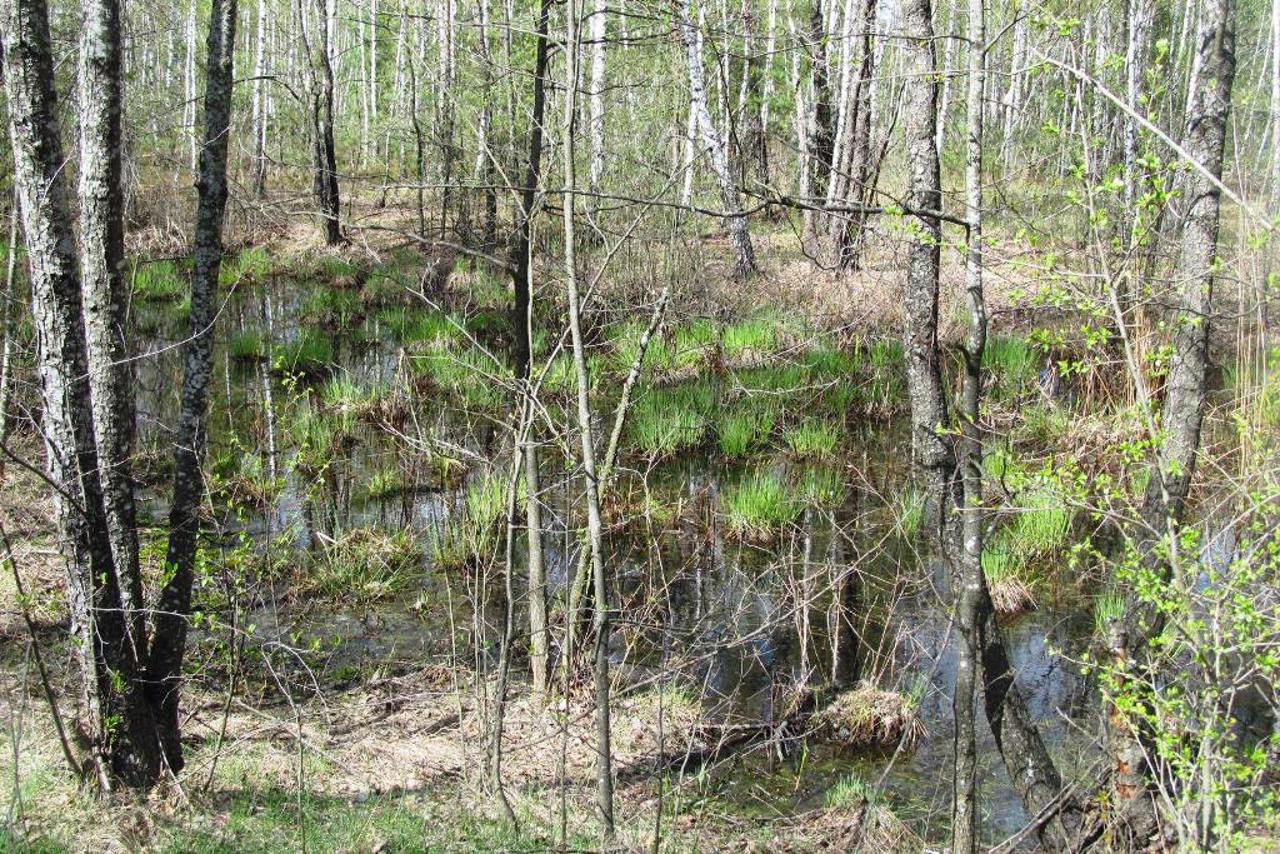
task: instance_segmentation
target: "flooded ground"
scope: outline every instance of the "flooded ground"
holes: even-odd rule
[[[733,365],[725,332],[703,363],[682,358],[706,337],[688,325],[666,331],[668,380],[641,384],[634,409],[652,406],[673,426],[655,438],[628,424],[616,481],[607,498],[607,556],[621,615],[609,646],[621,690],[660,684],[697,697],[709,726],[767,725],[796,687],[867,681],[910,698],[929,733],[912,750],[840,752],[818,744],[760,748],[736,758],[716,780],[746,811],[787,812],[821,804],[827,789],[852,774],[881,787],[900,816],[934,839],[949,805],[953,650],[949,642],[948,569],[915,552],[905,419],[890,390],[898,365],[872,355],[826,368],[814,352],[850,347],[849,341],[815,344],[803,334],[758,332],[771,351],[746,350]],[[341,284],[274,280],[236,288],[227,298],[219,317],[218,392],[212,408],[210,457],[218,490],[211,500],[218,535],[212,547],[255,555],[256,584],[237,603],[240,625],[303,650],[324,685],[340,686],[367,670],[463,660],[483,672],[496,660],[503,544],[492,487],[503,487],[512,454],[501,289],[489,304],[403,292],[375,300],[362,273]],[[1032,711],[1066,768],[1074,767],[1072,745],[1090,743],[1089,685],[1073,664],[1088,647],[1093,628],[1089,602],[1077,608],[1053,598],[1006,627],[1009,650]],[[566,598],[577,565],[582,486],[562,450],[574,447],[555,342],[544,342],[546,402],[540,433],[549,596]],[[138,376],[142,448],[163,449],[177,396],[182,305],[138,301],[139,327],[155,331]],[[985,836],[1000,841],[1026,824],[985,726],[980,728]],[[623,346],[601,335],[594,399],[602,433],[608,430],[618,384],[604,366]],[[697,404],[702,434],[672,439],[684,415],[662,409],[686,390],[710,403]],[[787,489],[774,516],[749,504],[777,483]],[[749,436],[740,454],[722,413],[736,407]],[[163,476],[144,507],[158,524],[165,514]],[[525,590],[517,580],[516,625],[525,626]],[[358,565],[331,579],[338,557]],[[394,548],[395,569],[372,567]],[[514,555],[518,580],[525,564],[522,544]],[[804,438],[830,434],[834,444]]]

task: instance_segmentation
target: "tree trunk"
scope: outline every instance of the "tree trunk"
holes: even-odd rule
[[[989,600],[982,565],[983,535],[982,489],[982,438],[979,424],[983,359],[987,330],[983,280],[982,229],[982,160],[984,135],[985,39],[985,0],[968,0],[968,63],[965,190],[967,223],[965,288],[969,302],[969,326],[964,355],[965,368],[960,416],[962,436],[960,463],[962,467],[961,551],[958,557],[958,587],[954,598],[957,659],[953,703],[954,729],[954,761],[952,835],[952,851],[958,854],[977,851],[976,752],[975,702],[979,662],[980,607]]]
[[[68,600],[81,675],[80,691],[85,724],[100,782],[108,789],[116,778],[127,785],[144,786],[157,779],[161,765],[151,713],[140,688],[141,649],[129,642],[128,620],[113,558],[93,427],[88,356],[58,120],[47,6],[43,0],[6,0],[0,4],[0,29],[3,33],[4,78],[15,167],[15,181],[23,217],[32,289],[32,312],[36,331],[38,368],[43,402],[42,431],[45,443],[47,474],[55,490],[54,503],[61,544],[68,568]]]
[[[156,710],[158,732],[170,767],[176,771],[183,766],[178,716],[179,694],[200,523],[199,508],[204,491],[202,474],[213,350],[213,329],[217,308],[217,288],[222,257],[222,233],[227,192],[226,173],[233,79],[233,65],[237,0],[212,0],[207,47],[204,142],[200,154],[189,333],[184,349],[184,372],[181,406],[175,440],[175,475],[166,563],[173,573],[159,594],[148,674],[148,694]]]
[[[266,145],[267,123],[266,81],[263,79],[267,72],[267,0],[259,0],[257,11],[257,33],[256,40],[253,90],[252,155],[252,184],[254,195],[260,199],[266,196]]]
[[[596,0],[590,19],[589,33],[591,64],[589,97],[590,117],[590,157],[589,188],[593,194],[599,192],[604,170],[605,117],[604,102],[605,70],[605,47],[607,12],[606,0]]]
[[[941,236],[940,221],[937,216],[922,212],[912,222],[913,235],[905,289],[906,327],[904,344],[912,419],[913,452],[925,478],[926,506],[925,520],[931,539],[940,540],[955,468],[955,457],[951,442],[941,430],[948,422],[938,344],[939,271]],[[940,211],[942,202],[938,154],[935,142],[937,87],[930,0],[907,0],[904,10],[905,42],[902,48],[906,85],[904,93],[904,121],[909,177],[907,200],[909,208],[923,212]]]
[[[709,153],[712,167],[720,187],[723,208],[727,217],[731,241],[735,255],[735,275],[740,279],[745,279],[757,269],[746,217],[742,212],[737,183],[729,167],[726,146],[712,120],[707,101],[702,55],[699,48],[700,40],[695,26],[690,0],[680,0],[680,29],[686,55],[691,104],[702,140]]]
[[[80,158],[79,181],[81,204],[80,246],[82,297],[94,430],[112,555],[128,618],[129,643],[145,645],[142,579],[139,570],[137,527],[130,462],[135,435],[134,380],[125,326],[129,299],[124,272],[124,209],[122,179],[122,124],[123,107],[121,65],[122,16],[119,0],[86,0],[80,44],[79,91]]]
[[[562,143],[565,196],[563,207],[565,265],[568,317],[577,385],[577,409],[588,514],[588,542],[594,586],[593,629],[595,636],[594,686],[596,707],[597,803],[605,847],[614,836],[613,785],[611,746],[610,683],[608,650],[610,621],[607,582],[603,558],[603,530],[592,428],[593,421],[589,397],[590,384],[586,366],[585,344],[581,326],[581,302],[577,283],[575,217],[576,208],[575,159],[575,127],[578,38],[576,0],[568,0],[566,15],[567,25],[564,115],[562,127]]]

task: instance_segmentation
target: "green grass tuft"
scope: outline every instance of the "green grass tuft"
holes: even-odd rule
[[[500,540],[499,522],[505,517],[508,483],[496,475],[488,474],[472,479],[467,485],[460,506],[453,516],[443,521],[429,532],[429,553],[433,562],[438,568],[453,570],[464,568],[495,553]]]
[[[319,376],[330,370],[334,363],[334,350],[330,339],[319,330],[304,328],[297,337],[276,347],[273,362],[273,369],[279,373]]]
[[[244,329],[232,335],[228,343],[228,351],[231,358],[236,361],[245,362],[256,362],[265,358],[266,348],[265,337],[261,331],[254,329]]]
[[[706,439],[715,405],[715,388],[708,382],[703,380],[672,387],[649,388],[637,401],[630,416],[629,431],[635,448],[642,452],[661,456],[699,446]]]
[[[767,312],[727,325],[721,332],[721,345],[725,360],[730,363],[755,361],[768,356],[776,351],[782,342],[783,337],[780,331],[783,325],[780,317],[771,312]]]
[[[781,529],[795,521],[802,509],[801,503],[792,496],[785,482],[777,473],[758,470],[747,475],[737,484],[725,490],[722,499],[722,508],[729,531],[744,538],[765,540],[777,535]]]
[[[716,418],[717,439],[721,452],[730,459],[740,458],[765,444],[772,434],[777,414],[777,405],[774,399],[762,396],[743,398],[736,405],[719,409]]]
[[[232,256],[224,256],[220,267],[219,282],[222,287],[230,287],[245,282],[258,283],[268,278],[271,271],[271,261],[265,247],[248,247]]]
[[[840,433],[839,427],[831,422],[818,420],[808,420],[798,425],[784,430],[783,436],[788,447],[795,456],[803,458],[829,458],[833,456],[839,443]]]
[[[360,528],[345,534],[323,548],[308,570],[306,583],[325,597],[337,600],[370,601],[382,598],[403,590],[422,573],[422,550],[410,532],[403,530],[390,533],[368,528]]]
[[[177,262],[170,260],[138,263],[133,270],[132,292],[136,299],[157,302],[177,302],[189,296],[188,275]]]
[[[838,507],[844,502],[847,492],[847,487],[841,470],[837,467],[825,465],[812,465],[802,469],[798,477],[797,490],[802,500],[809,506],[830,509]]]
[[[824,800],[826,807],[835,809],[856,807],[866,804],[872,804],[876,801],[874,787],[855,774],[849,774],[841,777],[824,795]]]

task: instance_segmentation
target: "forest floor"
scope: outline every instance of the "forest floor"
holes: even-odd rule
[[[18,597],[11,572],[0,579],[0,721],[0,788],[8,805],[0,851],[382,851],[543,850],[555,847],[563,815],[569,829],[567,850],[597,850],[599,842],[594,796],[593,703],[585,688],[563,698],[535,699],[524,684],[513,684],[505,715],[502,779],[518,824],[508,823],[488,777],[489,709],[476,699],[489,693],[467,666],[371,666],[358,674],[318,675],[307,666],[305,651],[265,637],[249,642],[259,654],[245,656],[247,672],[232,691],[218,666],[197,667],[184,688],[186,768],[150,793],[95,794],[68,770],[44,692],[22,608],[29,608],[39,649],[65,719],[74,711],[73,659],[60,602],[63,584],[60,561],[46,533],[52,523],[46,504],[29,500],[40,481],[33,473],[11,467],[0,495],[0,507],[27,596]],[[611,706],[619,851],[707,851],[918,850],[921,843],[886,809],[856,795],[797,813],[780,814],[731,776],[736,756],[722,763],[718,773],[679,771],[680,758],[704,751],[709,739],[699,703],[681,690],[648,688],[620,695]],[[79,753],[82,740],[72,733],[72,750]]]

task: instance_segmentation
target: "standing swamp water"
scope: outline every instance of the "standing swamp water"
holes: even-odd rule
[[[845,685],[865,683],[903,696],[926,730],[912,749],[875,746],[852,750],[803,739],[755,746],[723,764],[710,782],[745,811],[793,811],[821,805],[832,788],[852,775],[880,787],[897,815],[932,839],[949,811],[953,645],[949,640],[949,568],[915,551],[919,511],[910,485],[900,352],[893,343],[846,340],[770,314],[735,322],[671,321],[651,347],[623,436],[617,476],[606,496],[607,559],[620,615],[609,645],[618,689],[660,686],[701,705],[708,732],[771,724],[796,687],[829,685],[839,658]],[[410,253],[373,272],[322,264],[311,281],[247,275],[224,299],[218,321],[217,391],[210,417],[213,531],[206,548],[241,555],[252,581],[238,606],[258,638],[284,638],[313,652],[308,664],[329,686],[351,682],[363,669],[454,661],[454,650],[479,650],[468,664],[483,670],[494,665],[500,631],[505,499],[514,393],[506,358],[507,292],[493,276],[473,269],[469,286],[429,298],[404,286],[415,260]],[[1070,608],[1071,596],[1053,596],[1005,626],[1011,656],[1033,713],[1058,757],[1070,768],[1073,742],[1091,742],[1090,685],[1074,664],[1088,649],[1093,628],[1089,602]],[[572,447],[572,370],[552,335],[538,341],[543,521],[550,598],[563,602],[572,586],[584,513],[579,475],[562,451]],[[154,485],[144,505],[159,530],[165,516],[165,427],[174,422],[184,306],[171,301],[137,298],[137,327],[150,333],[137,368],[142,479]],[[638,324],[616,318],[593,329],[590,362],[599,435],[607,439],[621,379],[637,355]],[[980,727],[985,836],[997,842],[1026,822],[985,726]],[[516,626],[526,627],[523,543],[515,546]],[[264,263],[247,250],[239,267]],[[223,589],[209,577],[205,592]]]

